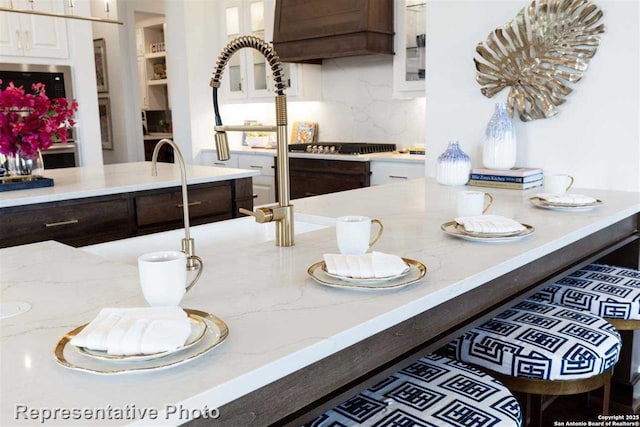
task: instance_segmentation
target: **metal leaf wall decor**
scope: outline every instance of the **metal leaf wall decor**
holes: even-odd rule
[[[490,33],[486,41],[477,45],[475,62],[477,73],[476,79],[482,87],[481,93],[489,99],[509,85],[508,106],[511,116],[516,109],[522,121],[527,121],[551,117],[558,113],[557,107],[565,102],[565,97],[573,91],[566,82],[575,83],[581,79],[600,42],[599,35],[605,31],[604,24],[598,24],[603,14],[596,5],[587,0],[534,0],[529,6],[522,9],[512,21]]]

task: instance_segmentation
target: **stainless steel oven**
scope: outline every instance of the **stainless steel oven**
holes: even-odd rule
[[[0,68],[0,88],[4,89],[11,81],[16,86],[22,86],[27,92],[31,92],[32,83],[41,83],[45,85],[46,94],[51,98],[66,97],[70,102],[73,98],[71,71],[70,66],[50,65],[14,64],[1,63]],[[45,169],[50,169],[76,166],[78,162],[77,155],[77,142],[74,129],[70,129],[68,142],[64,144],[55,144],[43,153]]]

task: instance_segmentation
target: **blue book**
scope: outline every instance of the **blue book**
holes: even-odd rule
[[[512,176],[494,175],[471,173],[470,178],[474,180],[487,181],[499,182],[516,183],[527,183],[536,181],[541,180],[543,176],[542,173],[520,177]]]

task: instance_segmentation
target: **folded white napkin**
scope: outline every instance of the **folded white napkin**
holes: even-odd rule
[[[408,267],[406,263],[399,256],[373,251],[375,252],[359,255],[324,254],[324,259],[327,270],[330,274],[354,278],[383,278],[397,275],[403,273]]]
[[[90,349],[104,351],[111,355],[126,355],[149,354],[172,350],[184,345],[191,332],[190,320],[184,310],[178,307],[145,307],[141,308],[105,308],[77,335],[69,342],[73,345]]]
[[[523,231],[526,229],[522,224],[512,219],[506,217],[495,215],[480,215],[476,216],[459,217],[455,219],[456,222],[464,227],[465,231],[479,233],[505,233]]]
[[[537,197],[550,203],[561,204],[575,204],[573,205],[590,204],[596,202],[595,198],[589,196],[577,194],[565,194],[561,195],[545,193],[539,193]]]

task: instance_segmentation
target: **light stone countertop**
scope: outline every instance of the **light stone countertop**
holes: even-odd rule
[[[297,213],[333,217],[350,214],[366,215],[381,219],[386,230],[374,249],[418,260],[428,267],[426,279],[403,289],[385,292],[359,292],[323,287],[306,276],[307,266],[322,259],[322,253],[337,252],[333,227],[297,234],[295,247],[277,249],[272,241],[232,246],[209,244],[196,247],[206,266],[200,281],[184,299],[182,306],[212,312],[229,324],[230,336],[223,345],[197,360],[168,370],[115,376],[99,376],[68,370],[56,364],[51,352],[65,332],[91,320],[103,306],[144,306],[135,267],[51,241],[0,250],[2,301],[18,300],[30,302],[34,307],[25,314],[1,320],[1,425],[14,425],[15,404],[21,403],[33,408],[123,408],[127,405],[160,410],[159,424],[176,424],[187,420],[165,419],[166,404],[198,409],[218,407],[478,286],[630,216],[640,213],[640,193],[575,189],[576,193],[591,195],[605,201],[603,206],[588,212],[558,212],[535,208],[527,199],[536,191],[490,190],[494,198],[490,213],[508,216],[537,228],[534,234],[517,242],[487,244],[465,241],[448,236],[439,229],[441,224],[454,218],[456,193],[466,187],[444,187],[431,180],[420,179],[292,201]],[[211,223],[210,233],[221,233],[236,222]],[[123,425],[129,420],[93,421],[97,424]],[[124,242],[112,242],[112,249],[116,249]]]
[[[171,187],[181,185],[179,164],[157,162],[158,175],[154,177],[151,173],[151,162],[133,162],[117,164],[56,169],[45,170],[44,177],[54,178],[54,185],[50,187],[0,192],[0,208],[47,202],[73,199]],[[188,184],[195,184],[213,182],[257,176],[260,172],[249,170],[193,165],[187,165],[186,172]]]

